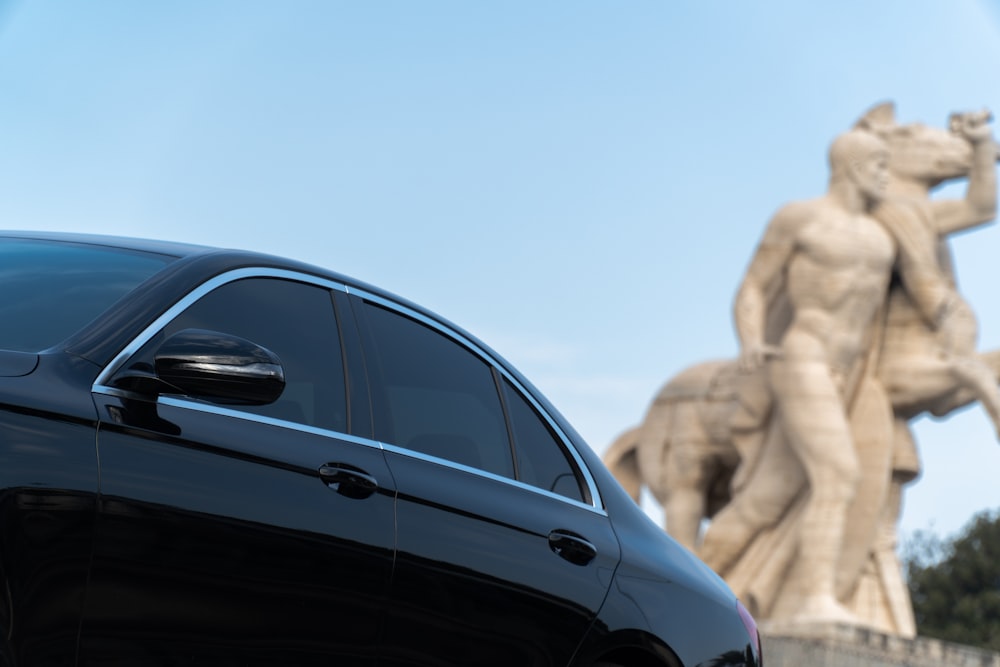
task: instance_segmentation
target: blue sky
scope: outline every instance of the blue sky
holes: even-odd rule
[[[729,305],[766,220],[780,204],[825,190],[827,143],[877,101],[896,100],[900,120],[943,124],[951,110],[1000,108],[1000,0],[845,2],[676,2],[584,0],[478,2],[433,0],[144,2],[36,0],[3,5],[0,35],[0,225],[15,229],[55,229],[145,236],[273,252],[334,268],[414,299],[473,331],[517,365],[554,401],[598,451],[639,419],[661,382],[696,361],[736,355]],[[1000,448],[980,408],[974,407],[941,422],[922,419],[915,425],[926,473],[907,493],[902,528],[954,533],[976,511],[1000,506]],[[1000,347],[1000,302],[995,293],[1000,233],[992,226],[954,238],[961,288],[980,316],[982,348]]]

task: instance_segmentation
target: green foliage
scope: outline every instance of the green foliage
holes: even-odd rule
[[[944,540],[924,531],[918,531],[905,545],[903,557],[915,614],[918,634],[1000,652],[1000,510],[977,514],[954,539]]]

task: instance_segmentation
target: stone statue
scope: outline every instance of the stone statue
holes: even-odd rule
[[[854,129],[838,137],[830,147],[830,184],[826,196],[784,206],[769,223],[736,297],[735,320],[741,343],[740,367],[749,372],[762,370],[774,403],[769,438],[754,463],[753,475],[714,519],[698,552],[708,565],[726,577],[761,531],[777,526],[791,506],[797,503],[797,615],[808,620],[853,621],[853,615],[838,601],[835,590],[837,567],[848,518],[848,509],[862,477],[851,422],[853,404],[882,403],[885,424],[890,423],[891,411],[867,363],[881,308],[886,299],[896,252],[893,238],[871,214],[880,201],[888,181],[888,147],[875,133]],[[779,329],[767,325],[778,316],[787,322]]]
[[[642,423],[615,440],[604,459],[635,498],[644,483],[664,506],[668,530],[694,550],[702,518],[715,516],[701,549],[702,556],[722,574],[762,619],[857,622],[908,637],[915,633],[910,605],[894,550],[901,485],[915,477],[919,465],[906,421],[924,410],[940,415],[978,398],[995,418],[1000,354],[975,355],[975,318],[955,289],[943,239],[946,234],[990,220],[996,212],[995,162],[999,157],[983,113],[953,116],[951,132],[915,125],[897,126],[892,105],[878,105],[831,149],[831,187],[825,198],[785,206],[770,224],[737,298],[736,319],[743,346],[740,360],[700,363],[669,381],[653,401]],[[971,180],[965,200],[932,202],[927,193],[942,181],[967,175]],[[883,156],[888,152],[889,198],[879,205]]]

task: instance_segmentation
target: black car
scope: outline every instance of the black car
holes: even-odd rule
[[[336,273],[280,258],[247,252],[98,236],[0,232],[0,665],[450,665],[674,667],[760,665],[759,639],[753,621],[722,581],[644,515],[565,420],[518,372],[474,336],[414,304]]]

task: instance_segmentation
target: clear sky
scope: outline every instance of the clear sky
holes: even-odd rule
[[[952,110],[1000,109],[1000,0],[912,0],[803,2],[536,0],[181,1],[165,2],[34,0],[0,5],[0,226],[16,229],[70,230],[160,238],[273,252],[333,268],[415,299],[480,336],[532,378],[599,452],[640,418],[661,383],[693,362],[737,354],[730,313],[732,298],[767,219],[780,204],[825,190],[827,144],[875,102],[895,100],[900,120],[943,125]],[[978,510],[1000,507],[1000,446],[977,405],[942,422],[921,419],[915,424],[926,472],[908,491],[901,529],[954,533]],[[990,226],[953,239],[961,288],[980,316],[982,348],[1000,347],[1000,231]]]

